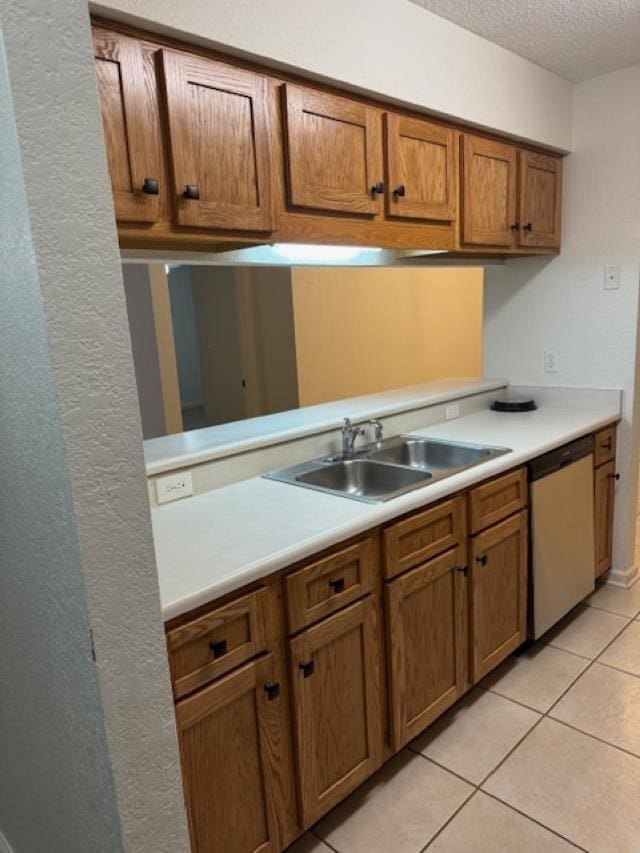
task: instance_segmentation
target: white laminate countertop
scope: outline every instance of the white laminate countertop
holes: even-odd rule
[[[163,617],[167,621],[348,538],[410,511],[421,507],[523,463],[569,441],[604,426],[620,417],[619,408],[577,409],[543,406],[534,412],[513,414],[497,413],[487,410],[418,430],[414,434],[513,448],[512,452],[386,502],[370,504],[257,477],[151,510]]]

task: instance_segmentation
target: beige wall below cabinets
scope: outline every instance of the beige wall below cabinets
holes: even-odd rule
[[[296,341],[299,405],[304,406],[418,383],[444,377],[482,376],[483,292],[483,268],[347,268],[296,268],[292,270],[293,305]]]

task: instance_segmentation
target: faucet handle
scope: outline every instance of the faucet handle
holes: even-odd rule
[[[383,425],[379,419],[375,418],[369,420],[368,423],[374,430],[374,442],[381,442],[383,439]]]

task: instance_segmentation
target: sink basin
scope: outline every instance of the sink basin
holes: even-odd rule
[[[364,500],[379,501],[388,499],[425,483],[432,475],[427,471],[393,466],[364,459],[351,459],[324,465],[293,477],[296,483]]]
[[[376,461],[425,470],[458,469],[486,461],[506,451],[501,448],[495,448],[437,441],[431,439],[407,436],[402,438],[397,442],[369,454],[369,458]]]

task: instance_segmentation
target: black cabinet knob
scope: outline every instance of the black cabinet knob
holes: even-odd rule
[[[476,557],[476,562],[483,566],[487,564],[488,559],[487,555],[481,555]]]
[[[280,684],[276,682],[277,683],[268,683],[263,686],[267,695],[268,701],[272,701],[280,697]]]
[[[344,578],[338,578],[330,581],[329,580],[329,584],[332,589],[334,594],[340,593],[344,591],[345,585]]]
[[[518,224],[520,223],[516,222],[510,226],[510,230],[515,232],[515,231],[519,230],[520,225]]]
[[[304,678],[308,678],[313,674],[314,670],[314,661],[313,660],[306,662],[301,662],[299,665],[300,671],[301,669]]]
[[[611,438],[604,442],[601,442],[601,447],[602,449],[610,451],[612,448],[612,440]]]
[[[227,653],[227,641],[223,639],[224,640],[215,641],[211,642],[209,646],[212,652],[215,659],[219,658]]]
[[[378,182],[371,187],[371,191],[372,195],[380,195],[384,193],[384,182]]]
[[[197,185],[186,185],[186,186],[182,194],[184,198],[192,200],[197,200],[200,198],[199,194],[199,190]]]
[[[406,193],[406,189],[404,185],[400,185],[394,188],[393,193],[396,198],[400,198],[405,197]]]
[[[532,227],[533,227],[531,222],[527,222],[529,223],[526,223],[522,226],[523,230],[528,231],[532,231]]]
[[[457,566],[457,571],[461,573],[466,577],[468,573],[468,569],[467,566]]]
[[[157,179],[153,178],[146,177],[143,182],[142,190],[145,194],[152,195],[159,195],[159,183]]]
[[[619,473],[615,473],[611,475],[611,476],[613,480],[617,481],[620,479],[620,475]]]

